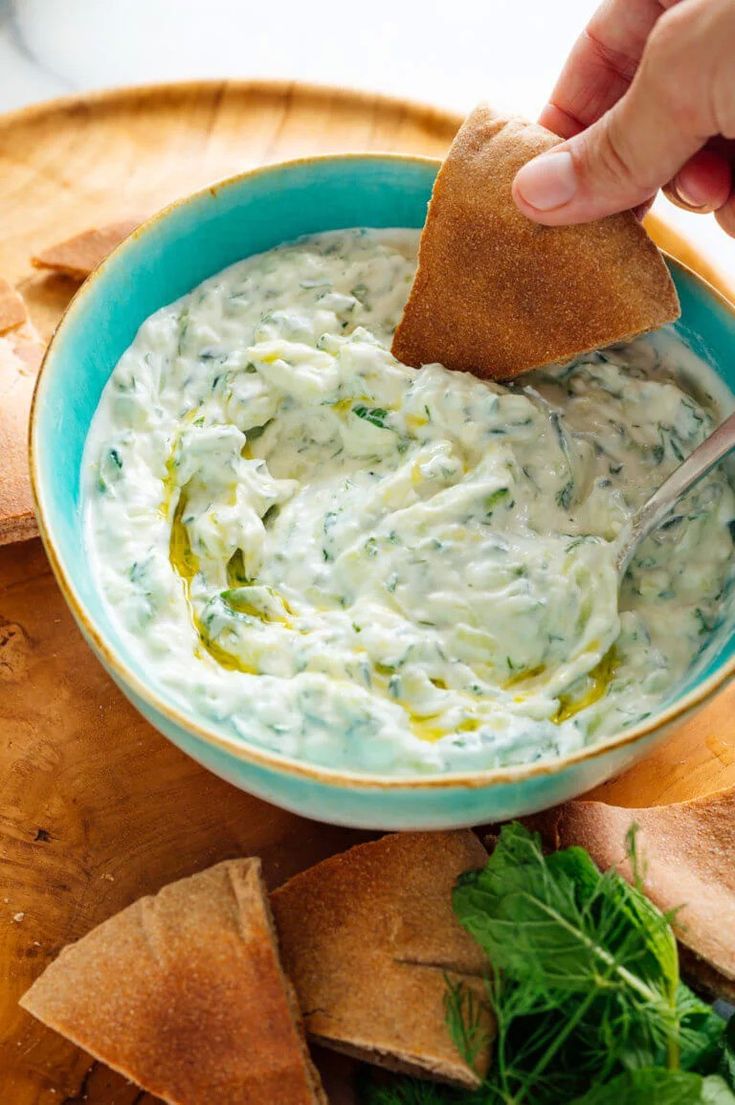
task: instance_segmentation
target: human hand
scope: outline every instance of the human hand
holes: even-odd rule
[[[523,166],[514,180],[513,195],[518,208],[532,220],[549,225],[582,223],[620,211],[648,205],[660,186],[678,204],[699,212],[712,212],[726,233],[735,236],[735,0],[604,0],[574,47],[539,122],[567,141]]]

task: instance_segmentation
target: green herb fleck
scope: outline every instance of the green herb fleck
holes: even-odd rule
[[[485,500],[485,510],[488,515],[492,515],[494,509],[504,503],[508,506],[514,505],[507,502],[510,494],[508,487],[504,487],[496,490],[489,495]]]
[[[250,581],[245,571],[242,550],[238,548],[232,555],[227,563],[226,572],[228,585],[231,589],[246,584]]]
[[[556,495],[556,502],[561,508],[567,510],[570,506],[573,498],[574,490],[574,479],[569,479]]]
[[[352,413],[358,417],[370,423],[379,428],[386,428],[385,423],[388,416],[387,410],[380,408],[369,408],[363,405],[359,405],[352,408]]]
[[[253,441],[261,437],[273,420],[274,419],[270,419],[261,425],[249,428],[246,432],[246,438],[248,442]]]

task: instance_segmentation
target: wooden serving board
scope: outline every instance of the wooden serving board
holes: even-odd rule
[[[251,853],[262,855],[270,884],[361,838],[360,834],[305,821],[243,794],[201,769],[148,726],[116,689],[79,635],[57,588],[38,540],[0,548],[0,1102],[4,1105],[141,1105],[150,1099],[19,1010],[16,999],[61,947],[142,894],[224,858]],[[364,149],[443,154],[460,120],[451,114],[375,96],[287,84],[208,82],[87,96],[38,106],[0,119],[0,274],[22,287],[39,330],[48,337],[75,287],[64,278],[32,274],[29,255],[63,238],[108,219],[147,212],[201,185],[257,164],[303,154]],[[735,691],[733,687],[672,737],[663,750],[600,790],[601,796],[625,805],[663,803],[735,785]]]

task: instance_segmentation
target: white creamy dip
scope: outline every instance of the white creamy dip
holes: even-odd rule
[[[87,443],[85,503],[88,545],[94,573],[114,617],[153,683],[184,706],[247,740],[310,762],[364,772],[401,773],[483,769],[566,754],[648,716],[676,689],[721,614],[731,580],[735,497],[723,471],[717,469],[690,494],[670,522],[642,546],[618,597],[614,540],[634,510],[720,419],[712,371],[698,361],[698,385],[685,370],[693,356],[672,332],[665,332],[500,386],[430,364],[418,371],[398,363],[388,350],[415,268],[417,232],[347,230],[304,239],[234,265],[146,320],[105,387]]]

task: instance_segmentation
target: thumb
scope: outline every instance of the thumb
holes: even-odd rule
[[[641,205],[651,198],[707,140],[709,132],[692,101],[692,81],[687,81],[684,69],[689,67],[676,40],[670,34],[658,35],[654,28],[634,80],[627,92],[608,112],[586,130],[523,166],[515,177],[512,194],[519,209],[531,219],[551,226],[586,222]],[[682,105],[682,94],[688,95],[688,104]]]

